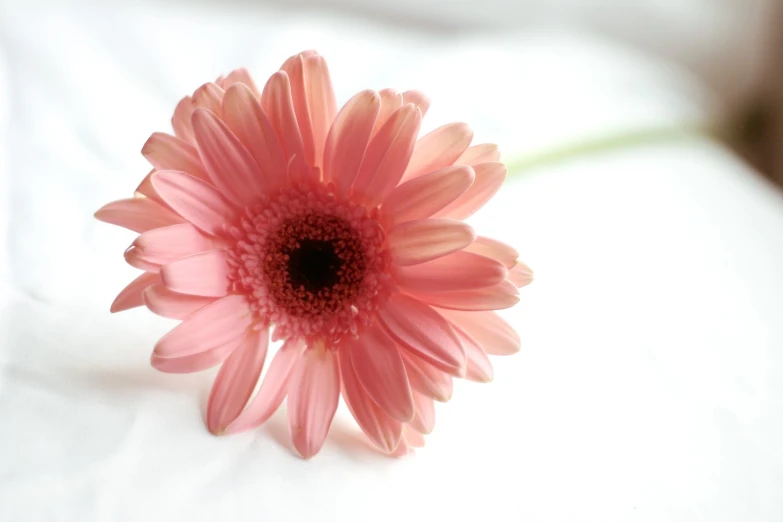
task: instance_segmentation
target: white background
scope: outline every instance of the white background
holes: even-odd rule
[[[147,170],[138,152],[149,132],[164,129],[176,99],[219,73],[244,64],[262,81],[289,55],[314,46],[328,58],[340,102],[362,87],[422,88],[434,99],[427,126],[463,119],[475,127],[478,140],[500,142],[508,160],[610,132],[710,124],[732,109],[730,100],[746,95],[754,77],[738,73],[755,54],[749,44],[741,60],[726,60],[724,82],[624,40],[547,25],[522,34],[464,34],[412,26],[369,23],[345,10],[331,13],[251,7],[141,3],[125,6],[0,3],[0,148],[3,213],[0,330],[0,521],[37,521],[366,520],[684,521],[774,522],[783,516],[783,197],[721,145],[696,135],[578,158],[518,174],[473,222],[480,232],[512,242],[536,271],[536,282],[523,291],[522,304],[507,314],[524,340],[521,354],[495,360],[495,383],[457,385],[453,401],[438,408],[438,425],[424,448],[401,460],[387,459],[370,451],[347,413],[341,410],[322,453],[309,462],[292,455],[283,410],[256,432],[218,439],[207,433],[200,418],[214,372],[182,376],[158,374],[147,363],[153,343],[171,324],[139,309],[112,317],[107,306],[133,274],[121,257],[134,235],[94,221],[91,214],[106,201],[128,196]]]

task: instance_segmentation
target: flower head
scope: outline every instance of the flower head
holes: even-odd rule
[[[154,133],[141,150],[153,167],[132,198],[112,202],[95,213],[97,218],[140,233],[125,253],[126,262],[144,271],[120,293],[112,306],[113,313],[145,304],[153,313],[183,321],[156,343],[151,364],[162,372],[196,372],[222,363],[207,405],[207,425],[213,433],[237,432],[261,425],[287,397],[289,423],[295,447],[304,458],[316,454],[324,443],[341,394],[360,427],[380,450],[396,456],[421,443],[434,424],[434,401],[448,401],[454,376],[489,382],[493,369],[486,354],[507,355],[520,349],[517,334],[495,312],[518,302],[518,288],[530,282],[532,274],[509,245],[478,235],[462,221],[484,205],[499,188],[507,172],[494,145],[471,145],[472,133],[464,123],[448,124],[418,138],[428,99],[418,91],[361,91],[338,111],[326,62],[312,50],[288,59],[260,91],[242,68],[201,87],[177,105],[172,121],[174,135]],[[283,340],[254,396],[271,340]]]

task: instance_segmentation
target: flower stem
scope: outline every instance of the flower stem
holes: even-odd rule
[[[548,165],[582,156],[659,142],[674,141],[700,136],[704,137],[714,134],[703,127],[693,126],[676,126],[644,129],[603,136],[593,140],[587,140],[558,147],[535,154],[531,156],[518,158],[506,163],[510,175],[515,176]]]

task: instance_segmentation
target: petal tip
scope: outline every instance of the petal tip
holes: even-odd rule
[[[466,232],[470,238],[470,242],[471,244],[476,240],[477,236],[477,235],[474,228],[469,225],[465,225],[466,227]]]
[[[474,132],[472,128],[466,123],[462,122],[458,122],[457,125],[460,134],[464,137],[465,141],[469,144],[472,140],[474,136]]]
[[[434,395],[433,399],[439,402],[443,403],[447,403],[452,397],[451,393],[447,395],[445,394],[439,394],[435,396]]]
[[[153,352],[150,356],[150,365],[155,369],[159,371],[165,371],[161,367],[160,362],[161,364],[161,357],[157,354],[158,348],[160,341],[158,341],[153,348]]]
[[[111,202],[104,205],[94,212],[93,217],[98,220],[106,223],[113,224],[111,221],[107,220],[107,214],[111,212],[111,207],[117,202]]]
[[[166,180],[168,171],[155,171],[150,177],[150,182],[155,190],[158,191],[160,184]]]
[[[383,453],[387,454],[391,454],[395,452],[399,446],[401,442],[401,437],[396,439],[384,437],[382,441],[384,445],[379,448]]]
[[[494,379],[494,373],[490,372],[491,373],[482,373],[484,372],[473,375],[472,381],[483,384],[491,383]]]
[[[193,110],[191,117],[191,121],[193,125],[204,123],[212,120],[215,116],[213,112],[208,109],[204,107],[198,107]]]
[[[523,263],[517,262],[509,271],[509,275],[508,277],[517,288],[521,288],[526,286],[533,282],[534,278],[534,273],[532,269]]]
[[[136,305],[127,302],[127,296],[120,294],[115,299],[112,303],[110,307],[110,313],[112,314],[121,312],[135,307]]]
[[[207,427],[208,431],[215,437],[220,437],[225,436],[229,434],[227,430],[229,426],[218,424],[219,425],[210,424],[208,421]]]
[[[316,447],[312,445],[307,443],[307,441],[297,440],[295,437],[294,442],[294,447],[298,456],[304,460],[309,460],[319,453],[321,447]]]
[[[156,132],[151,134],[148,138],[143,145],[141,149],[141,154],[146,157],[154,147],[155,142],[160,139],[161,132]]]

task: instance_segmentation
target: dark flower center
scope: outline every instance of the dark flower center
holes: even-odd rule
[[[227,239],[233,239],[234,245],[227,250],[231,292],[246,296],[258,328],[273,326],[275,339],[316,338],[335,344],[346,335],[355,336],[361,329],[374,321],[374,313],[392,289],[391,258],[385,243],[386,235],[376,216],[368,213],[361,205],[337,196],[321,184],[305,183],[283,189],[273,198],[245,211],[236,223],[227,224]]]
[[[268,252],[264,261],[263,271],[266,277],[271,296],[279,307],[284,308],[289,314],[300,317],[338,311],[351,303],[359,291],[364,277],[366,262],[361,240],[352,226],[344,219],[338,216],[313,213],[286,220],[271,236],[267,244]]]
[[[317,239],[304,239],[299,241],[298,246],[288,253],[288,276],[291,283],[294,287],[303,286],[309,292],[314,294],[324,289],[333,287],[340,279],[339,273],[344,261],[336,254],[334,241]]]

